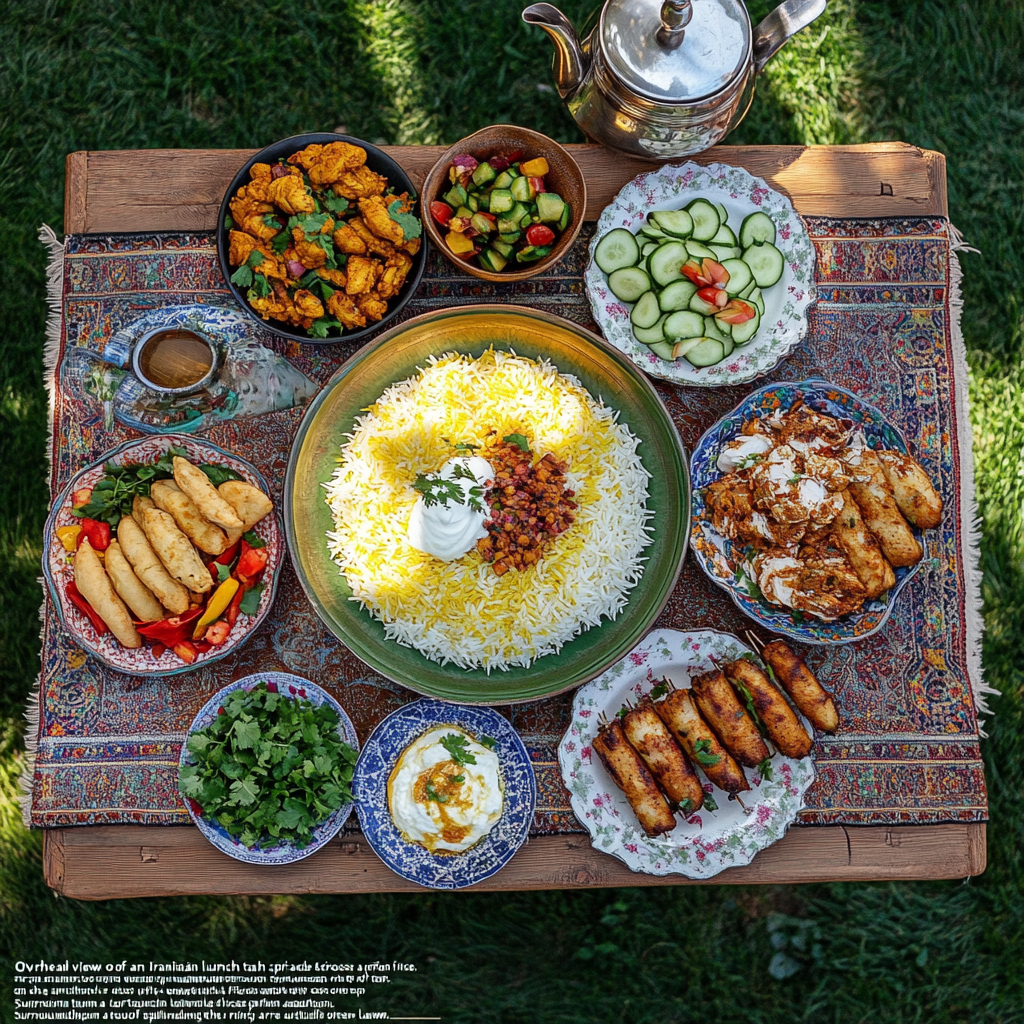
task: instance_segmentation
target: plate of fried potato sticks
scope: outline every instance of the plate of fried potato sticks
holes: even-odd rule
[[[725,589],[739,608],[771,631],[808,643],[825,644],[855,642],[877,631],[887,620],[898,596],[925,563],[930,531],[940,524],[944,506],[929,471],[912,454],[905,438],[877,409],[852,392],[823,380],[773,383],[752,393],[700,438],[690,458],[693,491],[691,546],[701,567],[712,581]]]
[[[814,778],[811,719],[818,728],[837,728],[834,704],[793,650],[766,650],[767,664],[735,636],[712,630],[685,632],[664,629],[652,631],[628,656],[575,693],[571,723],[559,745],[559,762],[574,812],[590,834],[594,848],[622,860],[633,871],[657,875],[678,874],[704,880],[730,867],[748,864],[758,852],[780,839],[803,805],[803,797]]]
[[[135,675],[173,675],[219,660],[239,647],[266,617],[274,598],[285,541],[267,482],[254,466],[209,442],[184,435],[170,434],[126,442],[74,476],[54,503],[45,528],[43,570],[61,625],[81,648],[113,669]]]

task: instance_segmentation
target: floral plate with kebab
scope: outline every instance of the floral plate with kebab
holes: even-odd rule
[[[264,620],[274,599],[285,541],[265,479],[251,464],[205,440],[172,434],[127,441],[73,477],[54,503],[44,531],[43,571],[62,625],[78,646],[110,667],[132,675],[175,675],[220,659],[240,646]]]
[[[764,646],[761,658],[735,636],[712,630],[692,631],[654,630],[620,662],[576,692],[570,726],[559,744],[559,760],[574,812],[590,833],[594,847],[623,861],[631,870],[655,875],[678,874],[706,879],[729,867],[748,864],[757,853],[781,838],[803,805],[803,796],[814,779],[812,729],[833,731],[839,726],[835,705],[796,653],[780,640]]]
[[[911,453],[904,437],[878,410],[852,392],[823,380],[775,383],[753,392],[698,440],[690,459],[693,492],[691,547],[707,576],[728,592],[739,608],[770,630],[811,644],[847,643],[865,638],[886,623],[897,597],[925,561],[927,533],[942,522],[943,503],[927,471]]]

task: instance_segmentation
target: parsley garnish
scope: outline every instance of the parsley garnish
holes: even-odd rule
[[[802,477],[802,474],[797,473],[786,482],[790,485],[793,485],[798,483]]]
[[[272,287],[266,276],[257,274],[253,276],[252,286],[246,294],[250,302],[254,301],[253,296],[260,298],[264,298],[270,295],[272,291]]]
[[[705,794],[703,802],[703,806],[708,810],[713,812],[718,810],[718,806],[717,803],[710,794]]]
[[[250,253],[244,264],[237,269],[231,276],[230,281],[241,287],[247,287],[255,284],[259,276],[254,277],[252,270],[259,266],[265,261],[265,257],[259,250],[254,248]]]
[[[203,817],[219,822],[228,832],[249,847],[268,847],[284,839],[302,848],[311,843],[314,828],[353,797],[350,787],[357,752],[339,737],[337,712],[328,704],[317,706],[304,699],[290,699],[260,683],[251,691],[237,690],[230,693],[210,725],[190,736],[186,746],[198,763],[183,767],[179,780],[179,792],[199,804]]]
[[[342,327],[339,321],[325,317],[321,317],[313,322],[309,330],[310,334],[314,337],[323,338],[327,337],[330,329]]]
[[[451,782],[456,784],[460,784],[465,782],[465,775],[459,775],[452,778]]]
[[[403,201],[397,198],[387,206],[388,215],[401,228],[405,241],[420,237],[422,232],[422,226],[420,220],[412,214],[401,212]]]
[[[425,789],[427,799],[433,801],[443,804],[448,802],[448,796],[438,792],[431,782],[427,781]]]
[[[243,533],[242,537],[249,545],[252,549],[259,549],[266,546],[266,542],[253,530],[250,530]]]
[[[259,583],[246,590],[239,605],[239,611],[244,614],[251,616],[257,614],[261,596],[267,584]]]
[[[623,705],[616,714],[616,718],[623,718],[629,713],[629,709]]]
[[[345,212],[349,207],[349,201],[345,198],[340,196],[336,196],[331,193],[324,193],[321,200],[326,208],[332,213],[339,214]]]
[[[441,438],[444,442],[452,446],[456,451],[465,452],[472,452],[478,450],[481,446],[463,442],[458,442],[453,445],[448,438]]]
[[[262,215],[262,220],[265,225],[272,228],[276,231],[280,231],[282,226],[279,220],[271,213],[266,213]]]
[[[480,744],[488,749],[493,750],[497,748],[497,740],[487,735],[479,737],[478,741]]]
[[[518,433],[514,433],[503,437],[504,442],[518,446],[524,452],[529,452],[530,448],[528,440],[524,435]]]
[[[689,814],[693,808],[693,802],[690,798],[686,798],[678,805],[678,809],[685,814]]]
[[[215,561],[215,564],[218,578],[217,583],[224,583],[231,575],[229,566]]]
[[[468,741],[466,737],[456,733],[445,735],[440,742],[450,754],[457,765],[476,764],[476,758],[468,749]]]
[[[649,696],[652,701],[658,700],[668,692],[669,688],[668,682],[664,680],[651,689]]]
[[[232,230],[235,226],[235,222],[230,214],[226,214],[224,220],[224,230]]]
[[[734,683],[735,687],[743,699],[747,711],[759,732],[763,736],[767,737],[767,730],[755,707],[752,695],[742,683]]]
[[[721,755],[710,753],[711,749],[711,740],[706,738],[697,740],[694,745],[695,757],[700,764],[707,766],[713,766],[718,764],[721,760]]]
[[[446,479],[433,474],[428,475],[418,474],[412,486],[422,495],[426,507],[443,504],[463,504],[475,511],[483,513],[484,507],[482,501],[483,491],[480,486],[469,487],[468,495],[464,493],[463,489],[456,479]],[[455,472],[454,476],[476,479],[467,471],[462,474]],[[456,465],[456,470],[463,468]]]
[[[205,464],[199,467],[206,475],[215,488],[221,484],[230,480],[243,480],[243,477],[237,472],[229,467],[209,464]]]
[[[319,235],[321,230],[330,218],[329,214],[306,214],[296,216],[296,226],[300,226],[305,233],[307,241],[314,241]]]
[[[767,758],[759,764],[757,769],[764,781],[773,781],[773,770],[770,758]]]

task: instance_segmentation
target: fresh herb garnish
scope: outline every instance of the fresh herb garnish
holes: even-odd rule
[[[313,241],[320,236],[321,230],[330,218],[330,215],[321,213],[323,214],[312,214],[298,215],[296,218],[296,226],[301,227],[305,234],[307,241]]]
[[[224,583],[231,575],[229,566],[215,561],[216,570],[218,579],[217,580],[218,583]]]
[[[468,749],[468,741],[466,737],[456,733],[445,735],[440,742],[450,754],[457,765],[476,764],[476,758]]]
[[[239,611],[243,614],[251,616],[257,614],[261,596],[267,584],[259,583],[246,590],[241,600],[239,607]]]
[[[259,549],[266,546],[266,542],[253,530],[249,530],[242,534],[242,537],[249,545],[252,549]]]
[[[460,784],[465,782],[465,775],[459,775],[452,778],[451,782],[456,784]]]
[[[773,781],[773,769],[770,758],[767,758],[758,765],[757,770],[764,781]]]
[[[438,792],[430,780],[428,780],[425,787],[427,799],[433,801],[443,804],[448,802],[448,796]]]
[[[656,701],[667,693],[669,689],[669,683],[664,680],[651,689],[649,696],[652,701]]]
[[[678,805],[678,809],[684,814],[689,814],[693,808],[693,802],[690,798],[686,798]]]
[[[625,717],[629,713],[629,709],[623,705],[616,713],[616,717],[621,719]]]
[[[450,440],[446,438],[441,438],[444,442],[452,446],[456,451],[465,452],[472,452],[478,450],[481,446],[463,442],[458,442],[452,445]]]
[[[718,805],[711,795],[706,793],[704,797],[703,804],[706,809],[713,812],[718,810]]]
[[[247,293],[247,297],[250,302],[254,301],[254,296],[257,298],[265,298],[269,296],[273,290],[269,280],[263,275],[253,275],[252,286]]]
[[[405,241],[420,237],[422,232],[422,226],[420,220],[412,214],[401,212],[404,203],[401,199],[397,198],[387,206],[388,215],[401,228]]]
[[[518,433],[514,433],[503,437],[504,442],[518,446],[524,452],[529,452],[530,450],[528,439],[523,435]]]
[[[478,738],[480,744],[488,749],[493,750],[497,748],[497,740],[489,736],[485,735]]]
[[[335,328],[342,327],[339,321],[326,317],[322,317],[314,321],[308,331],[313,337],[324,338],[328,336],[328,331]]]
[[[240,287],[247,287],[255,284],[254,276],[252,270],[261,265],[265,260],[264,255],[257,249],[253,249],[250,253],[245,262],[231,276],[230,280]]]
[[[243,476],[229,467],[225,466],[209,464],[204,464],[199,467],[206,475],[215,488],[223,483],[232,480],[243,480]]]
[[[793,485],[798,483],[802,478],[802,475],[798,473],[797,473],[786,482],[790,485]]]
[[[175,455],[186,457],[188,452],[183,448],[172,446],[154,463],[118,465],[110,462],[104,466],[105,476],[94,486],[90,501],[83,506],[71,509],[74,515],[81,518],[90,518],[105,521],[113,527],[117,526],[123,516],[130,515],[135,496],[148,497],[152,481],[171,478],[173,474],[172,460]]]
[[[742,698],[747,711],[759,732],[765,738],[768,734],[765,725],[755,707],[752,695],[746,687],[741,683],[736,682],[734,685]]]
[[[349,202],[346,198],[325,192],[321,198],[322,203],[331,213],[340,214],[346,211],[349,207]]]
[[[224,218],[224,229],[229,231],[235,228],[235,222],[230,214],[226,214]]]
[[[711,749],[711,740],[706,738],[697,740],[694,745],[695,757],[700,764],[707,766],[713,766],[718,764],[722,760],[721,755],[710,753]]]
[[[456,479],[446,479],[433,474],[428,475],[418,474],[412,486],[422,495],[426,507],[443,504],[463,504],[477,512],[484,512],[482,499],[484,490],[479,486],[472,486],[466,494]],[[475,479],[468,471],[463,477]]]
[[[285,839],[302,848],[312,842],[314,828],[345,803],[353,799],[350,787],[357,752],[339,737],[337,712],[328,704],[317,706],[304,699],[290,699],[260,683],[252,691],[236,690],[230,693],[210,725],[188,737],[187,748],[198,763],[183,767],[179,780],[179,791],[198,804],[204,817],[217,821],[246,847],[267,847]]]

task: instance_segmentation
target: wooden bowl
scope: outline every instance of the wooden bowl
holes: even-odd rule
[[[472,276],[496,283],[526,280],[548,269],[562,258],[576,239],[582,226],[586,203],[586,184],[580,167],[562,146],[541,133],[513,125],[493,125],[463,139],[445,151],[426,177],[422,192],[423,222],[431,241],[450,262]],[[515,150],[523,150],[524,158],[545,157],[551,169],[545,177],[549,190],[561,196],[571,207],[573,217],[549,256],[534,263],[523,265],[523,269],[507,270],[497,273],[484,269],[477,264],[457,257],[446,245],[444,233],[429,212],[431,202],[441,199],[450,186],[448,172],[454,156],[467,153],[480,161]]]

